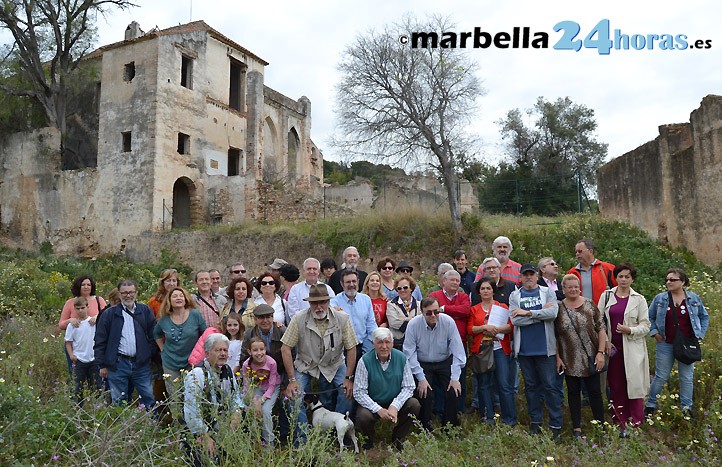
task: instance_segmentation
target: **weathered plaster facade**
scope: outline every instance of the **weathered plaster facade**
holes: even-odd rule
[[[143,33],[135,22],[128,27],[124,41],[101,47],[87,57],[86,64],[98,69],[95,111],[83,116],[97,131],[97,164],[89,167],[63,161],[61,170],[60,137],[50,129],[7,138],[2,145],[2,178],[0,208],[0,229],[27,248],[49,240],[58,252],[109,253],[123,251],[129,238],[179,227],[215,222],[234,223],[259,216],[261,197],[259,182],[270,182],[281,189],[318,197],[323,182],[322,155],[311,139],[311,102],[305,97],[294,100],[264,85],[263,71],[268,63],[203,22],[199,21],[167,29]],[[82,157],[82,161],[95,160],[92,156]]]
[[[664,125],[659,127],[659,137],[611,161],[598,170],[598,191],[600,210],[604,217],[626,221],[643,229],[651,235],[674,246],[685,246],[691,250],[703,261],[709,264],[718,264],[722,258],[722,142],[722,96],[709,95],[704,97],[699,108],[691,113],[689,123]]]

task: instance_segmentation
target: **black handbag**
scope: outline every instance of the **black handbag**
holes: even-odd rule
[[[469,365],[474,374],[480,374],[490,372],[495,370],[494,349],[494,340],[488,340],[486,341],[482,341],[478,353],[471,353],[469,359]]]
[[[701,346],[698,339],[694,334],[690,337],[687,336],[680,332],[677,315],[670,304],[668,308],[668,312],[672,313],[676,330],[676,334],[673,343],[673,354],[675,359],[684,364],[688,365],[701,360],[702,358],[702,353]],[[668,293],[668,297],[669,303],[673,304],[671,293]]]
[[[583,350],[587,357],[588,365],[587,363],[588,368],[589,376],[604,372],[608,370],[608,356],[605,355],[605,362],[603,367],[601,370],[597,370],[596,363],[596,352],[594,355],[590,355],[586,348],[579,332],[569,312],[565,305],[565,310],[572,326],[574,329],[579,339],[582,346]]]

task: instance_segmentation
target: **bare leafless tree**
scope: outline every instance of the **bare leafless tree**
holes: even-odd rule
[[[69,78],[84,56],[91,50],[95,40],[95,20],[98,14],[103,14],[111,8],[125,9],[135,5],[127,0],[0,0],[0,28],[8,30],[12,35],[15,43],[5,45],[0,63],[0,70],[7,72],[11,63],[16,64],[24,75],[25,87],[15,87],[0,83],[0,90],[13,95],[30,97],[40,104],[45,114],[47,125],[58,128],[64,133],[66,129],[66,112]]]
[[[338,125],[342,135],[333,142],[349,157],[371,159],[385,158],[394,164],[432,167],[440,177],[446,187],[453,228],[457,238],[461,238],[461,221],[459,200],[457,194],[458,175],[456,170],[471,151],[472,139],[466,130],[476,110],[477,99],[485,93],[476,74],[478,66],[464,50],[438,47],[413,48],[411,38],[413,32],[434,32],[441,36],[442,32],[452,30],[453,26],[448,19],[433,16],[422,21],[412,17],[405,17],[401,22],[388,25],[381,31],[373,30],[359,36],[346,49],[338,66],[341,76],[336,92]]]

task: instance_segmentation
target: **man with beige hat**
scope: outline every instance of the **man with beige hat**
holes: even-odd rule
[[[310,286],[308,298],[303,299],[309,303],[309,308],[299,312],[291,320],[281,340],[283,345],[281,350],[285,369],[289,377],[288,394],[301,390],[307,393],[311,391],[311,379],[318,379],[320,392],[319,399],[326,409],[342,413],[350,412],[358,341],[349,315],[345,312],[331,309],[329,305],[331,298],[324,283]],[[291,350],[296,347],[296,357],[294,362]]]

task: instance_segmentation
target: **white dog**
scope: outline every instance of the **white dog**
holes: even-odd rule
[[[327,431],[335,428],[340,446],[340,452],[344,447],[344,438],[347,434],[351,439],[354,445],[354,449],[355,453],[359,453],[359,449],[355,433],[354,423],[350,420],[348,411],[345,415],[336,412],[332,412],[325,408],[318,400],[318,395],[305,395],[304,400],[311,412],[311,422],[313,426],[322,430]]]

